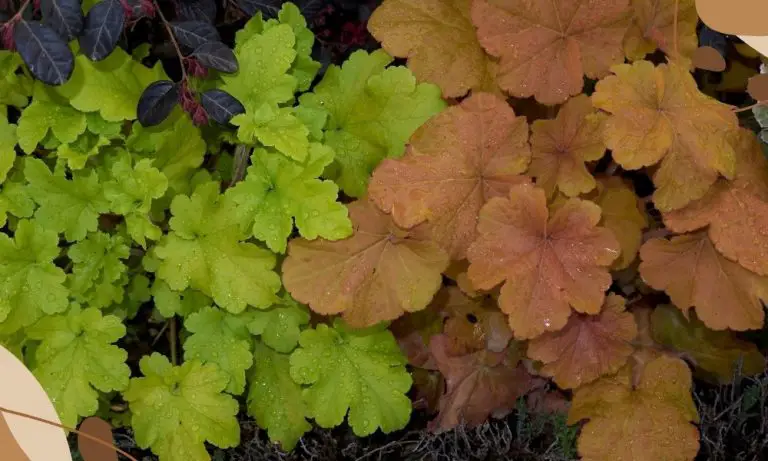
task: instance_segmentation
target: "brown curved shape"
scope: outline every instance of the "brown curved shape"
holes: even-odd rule
[[[20,446],[18,442],[12,433],[9,426],[2,413],[0,413],[0,448],[2,451],[2,456],[5,461],[30,461],[29,458]]]
[[[696,9],[701,20],[710,28],[723,34],[744,35],[768,35],[768,0],[696,0]]]

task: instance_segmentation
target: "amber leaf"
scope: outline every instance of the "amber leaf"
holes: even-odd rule
[[[714,331],[709,329],[692,314],[688,321],[677,308],[669,305],[662,305],[653,310],[651,317],[652,336],[655,341],[690,358],[695,365],[697,377],[716,384],[730,385],[738,369],[740,376],[749,376],[761,373],[765,368],[765,359],[755,344],[738,339],[730,331]]]
[[[677,50],[680,55],[682,65],[688,67],[692,65],[693,56],[698,46],[698,39],[696,31],[698,19],[694,0],[632,0],[633,21],[624,39],[624,50],[627,57],[631,60],[641,60],[647,55],[659,49],[672,58],[676,58],[675,54],[674,31],[675,7],[678,7],[677,18]]]
[[[615,65],[612,69],[613,74],[598,82],[592,97],[593,104],[611,114],[605,127],[605,141],[617,163],[630,170],[661,163],[653,178],[656,189],[653,198],[655,206],[662,211],[678,209],[703,196],[721,175],[731,179],[735,172],[735,154],[730,142],[733,131],[738,128],[737,118],[730,107],[700,92],[695,81],[686,68],[672,64],[662,64],[656,67],[650,61],[638,61],[632,64]]]
[[[761,275],[768,275],[768,162],[763,155],[760,143],[755,134],[746,129],[740,129],[737,143],[737,162],[735,178],[731,181],[720,179],[703,198],[690,204],[682,209],[664,214],[664,223],[669,229],[679,233],[692,231],[707,226],[709,235],[718,250],[727,257],[738,262],[746,268]]]
[[[625,367],[616,375],[603,378],[575,391],[567,422],[572,425],[583,419],[590,420],[583,426],[577,445],[578,451],[584,461],[660,461],[693,461],[699,449],[699,432],[691,422],[698,422],[698,414],[691,396],[692,379],[690,371],[683,360],[667,356],[660,356],[644,366],[637,386],[631,386],[629,367]]]
[[[640,204],[635,192],[619,177],[612,176],[605,178],[601,178],[598,182],[598,196],[592,200],[601,207],[602,213],[601,225],[611,230],[621,245],[621,254],[610,269],[621,270],[627,268],[635,259],[642,242],[643,231],[648,225],[648,220],[644,209]]]
[[[597,315],[572,314],[565,327],[559,331],[546,333],[532,340],[528,345],[527,354],[530,358],[544,363],[540,373],[554,378],[555,383],[562,388],[575,388],[595,380],[601,376],[617,372],[626,362],[628,357],[633,353],[633,347],[629,344],[637,335],[637,327],[631,313],[625,312],[625,299],[612,294],[607,296],[603,310]]]
[[[446,381],[446,392],[439,400],[439,414],[430,424],[431,429],[438,432],[448,430],[462,423],[472,427],[483,423],[492,415],[502,415],[514,408],[517,399],[534,388],[542,385],[543,381],[530,375],[514,354],[510,354],[506,351],[498,352],[483,350],[464,355],[454,355],[450,339],[442,335],[432,337],[430,348],[437,364]]]
[[[393,320],[406,312],[418,311],[426,307],[442,283],[441,272],[448,266],[449,256],[435,243],[419,234],[417,230],[409,232],[397,227],[388,215],[384,214],[366,200],[359,200],[347,205],[354,230],[351,237],[339,241],[295,239],[289,242],[287,257],[282,266],[284,286],[297,301],[307,304],[314,311],[322,315],[341,314],[349,326],[360,327],[373,325],[381,321]]]
[[[610,230],[597,226],[600,219],[600,208],[594,203],[579,199],[570,199],[550,216],[544,191],[529,184],[512,186],[507,198],[494,197],[481,210],[478,226],[478,237],[468,251],[469,268],[468,275],[472,285],[480,289],[489,289],[503,282],[498,305],[509,317],[509,323],[516,339],[531,339],[547,331],[557,331],[565,326],[572,308],[580,313],[597,314],[602,306],[606,289],[611,285],[611,277],[607,268],[619,254],[619,244]]]
[[[526,180],[520,175],[529,164],[528,126],[525,118],[516,116],[513,110],[501,99],[487,93],[478,93],[433,117],[412,136],[406,153],[401,159],[384,159],[374,172],[369,187],[369,198],[386,212],[391,213],[395,223],[407,229],[429,220],[432,238],[448,250],[453,259],[463,259],[470,243],[475,239],[478,213],[490,197],[505,196],[512,185]]]
[[[593,108],[589,97],[583,94],[571,99],[561,108],[554,120],[537,120],[533,122],[531,139],[532,159],[527,174],[536,178],[536,184],[544,189],[549,199],[557,189],[570,198],[590,191],[596,187],[596,181],[584,163],[602,158],[606,149],[603,139],[604,113],[597,113]]]
[[[584,7],[578,2],[571,0],[475,0],[472,6],[472,20],[476,27],[479,41],[489,54],[500,58],[497,80],[500,87],[515,97],[534,97],[539,103],[550,105],[563,103],[571,96],[582,93],[584,76],[595,79],[604,77],[612,64],[623,62],[622,40],[629,25],[629,0],[594,0]]]
[[[469,351],[485,349],[495,352],[499,352],[507,348],[508,344],[512,337],[505,315],[498,308],[496,304],[491,298],[484,296],[474,299],[468,297],[459,288],[451,286],[442,289],[436,296],[433,305],[444,312],[446,317],[443,333],[459,348]]]
[[[390,55],[408,59],[407,64],[419,80],[436,84],[441,88],[443,96],[449,98],[461,97],[471,89],[483,88],[489,80],[493,82],[490,60],[478,41],[470,16],[471,0],[385,0],[373,13],[368,22],[368,29]]]
[[[759,329],[763,326],[764,312],[760,299],[768,300],[768,278],[751,272],[721,255],[715,248],[705,231],[674,237],[670,240],[655,238],[645,243],[640,250],[641,263],[639,268],[640,274],[646,283],[657,290],[663,290],[670,296],[672,303],[685,313],[693,307],[699,319],[710,328],[716,330],[730,329],[737,330]]]

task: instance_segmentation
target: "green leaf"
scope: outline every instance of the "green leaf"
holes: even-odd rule
[[[172,217],[170,221],[171,232],[162,238],[155,249],[155,253],[160,262],[157,272],[159,278],[165,280],[173,290],[181,291],[189,287],[200,291],[213,299],[216,304],[233,313],[239,313],[249,305],[262,308],[273,304],[281,284],[279,276],[273,271],[276,261],[274,254],[253,244],[241,242],[246,238],[237,222],[234,205],[227,203],[219,192],[219,183],[209,182],[197,187],[191,196],[177,195],[171,205]]]
[[[654,308],[651,318],[651,333],[654,340],[660,344],[683,354],[695,362],[695,373],[698,378],[715,384],[726,385],[731,383],[738,369],[743,377],[761,373],[765,366],[765,359],[755,344],[738,339],[730,331],[715,331],[708,328],[693,314],[689,314],[690,320],[686,319],[680,310],[670,305],[661,305]]]
[[[300,161],[306,157],[309,144],[307,127],[295,116],[290,108],[279,108],[281,104],[292,102],[299,82],[289,72],[297,53],[294,47],[296,40],[291,26],[287,24],[279,24],[261,32],[238,35],[235,51],[240,67],[238,73],[222,75],[223,89],[238,99],[246,109],[245,113],[234,116],[230,123],[238,127],[238,137],[241,142],[253,144],[257,142],[269,146],[290,157]]]
[[[110,203],[109,207],[112,212],[125,217],[128,234],[140,245],[146,249],[146,239],[157,240],[161,237],[163,231],[150,220],[149,214],[151,210],[153,200],[160,199],[165,193],[168,186],[168,181],[165,175],[152,165],[152,159],[142,159],[132,166],[132,159],[127,153],[123,152],[111,167],[110,172],[111,179],[104,184],[104,193],[106,198]]]
[[[46,317],[27,330],[29,336],[41,342],[35,353],[36,363],[33,372],[50,397],[64,425],[75,428],[79,416],[87,417],[95,414],[98,407],[98,392],[123,391],[129,383],[130,370],[126,364],[127,352],[113,344],[125,335],[126,330],[120,319],[111,315],[103,316],[98,309],[81,309],[74,304],[66,314]]]
[[[379,428],[386,433],[403,428],[408,422],[411,411],[411,401],[405,394],[411,388],[412,380],[405,368],[405,360],[393,336],[383,324],[360,330],[353,330],[346,327],[340,319],[336,319],[332,328],[324,324],[302,332],[298,348],[292,353],[290,361],[290,373],[295,382],[308,386],[303,392],[309,415],[322,427],[329,428],[341,424],[347,411],[349,424],[357,436],[368,436]]]
[[[307,308],[301,305],[287,295],[285,295],[282,301],[268,309],[262,310],[247,310],[242,314],[252,335],[261,335],[261,339],[264,344],[281,353],[291,352],[296,346],[300,337],[301,327],[309,322],[310,316]]]
[[[90,307],[103,308],[122,301],[124,292],[123,287],[128,281],[124,276],[128,268],[123,261],[129,257],[130,249],[123,239],[118,235],[111,236],[102,232],[94,232],[87,235],[85,239],[72,245],[68,250],[68,256],[74,262],[72,270],[68,277],[68,285],[75,300]]]
[[[45,314],[54,314],[66,310],[68,303],[68,291],[64,285],[66,278],[65,272],[53,264],[53,260],[59,256],[58,235],[54,231],[44,228],[38,221],[20,220],[13,239],[0,232],[0,329],[6,334],[12,333],[23,327],[29,326]]]
[[[145,88],[154,81],[167,79],[161,63],[157,62],[151,69],[136,61],[119,47],[103,60],[95,62],[82,55],[76,56],[74,70],[70,79],[55,90],[67,99],[74,108],[82,112],[93,112],[98,111],[104,120],[112,122],[136,119],[138,101]]]
[[[198,360],[204,363],[213,362],[228,375],[229,380],[225,391],[235,395],[241,395],[245,389],[245,371],[253,364],[253,355],[250,348],[250,334],[243,319],[225,311],[212,307],[206,307],[201,310],[188,316],[184,322],[184,327],[192,333],[183,344],[185,361]]]
[[[255,362],[249,377],[250,385],[248,395],[248,412],[256,421],[259,426],[266,429],[271,440],[280,442],[284,451],[291,451],[304,433],[312,428],[306,419],[307,414],[307,407],[303,400],[301,387],[291,378],[289,356],[275,351],[258,341],[255,344]]]
[[[63,232],[68,241],[82,240],[88,232],[97,231],[99,215],[108,211],[108,203],[104,197],[102,188],[99,183],[97,174],[93,171],[87,176],[75,176],[71,181],[62,176],[53,174],[41,159],[29,157],[25,159],[24,174],[29,183],[27,187],[30,195],[39,206],[34,216],[44,227],[59,232]]]
[[[33,80],[25,73],[17,73],[18,69],[22,66],[23,62],[19,54],[8,50],[0,50],[0,106],[8,105],[18,108],[22,108],[27,105],[33,89]]]
[[[346,207],[337,201],[338,189],[334,182],[317,179],[322,173],[324,167],[333,161],[333,151],[325,145],[313,143],[310,148],[310,154],[303,165],[281,155],[260,148],[254,150],[245,180],[226,192],[238,206],[238,214],[247,222],[253,236],[265,242],[273,252],[285,252],[287,239],[291,233],[295,221],[301,235],[310,240],[320,237],[331,240],[346,238],[353,232]]]
[[[15,147],[17,143],[17,139],[16,132],[17,126],[8,122],[7,117],[7,108],[0,106],[0,185],[4,182],[16,159],[16,152]]]
[[[59,145],[56,150],[58,158],[67,162],[67,166],[72,170],[78,170],[83,169],[90,158],[98,155],[103,147],[108,146],[111,141],[106,137],[94,134],[88,131],[82,134],[72,143]]]
[[[179,366],[172,366],[165,357],[157,353],[141,358],[140,368],[145,377],[131,379],[129,388],[122,395],[129,404],[132,414],[131,420],[137,443],[141,448],[151,448],[161,461],[209,461],[210,457],[203,442],[207,441],[221,448],[233,447],[239,443],[240,428],[237,420],[238,404],[231,396],[222,393],[230,378],[214,364],[202,364],[198,361],[188,361]]]
[[[277,18],[268,20],[264,25],[264,31],[281,24],[286,24],[292,27],[295,38],[295,43],[296,57],[289,72],[297,79],[298,85],[298,91],[306,91],[310,86],[321,66],[319,62],[315,61],[311,58],[311,54],[315,38],[311,30],[308,29],[306,21],[299,8],[294,3],[286,2],[278,13]]]
[[[152,286],[152,295],[154,299],[155,306],[162,315],[167,318],[177,315],[184,317],[189,315],[211,305],[211,299],[198,291],[191,289],[187,289],[180,292],[172,290],[164,280],[156,279]]]
[[[5,226],[8,213],[18,218],[31,218],[34,212],[35,205],[26,186],[21,182],[8,180],[0,186],[0,226]]]
[[[194,170],[201,166],[207,149],[199,128],[194,125],[187,114],[177,108],[164,122],[156,126],[147,128],[142,126],[137,122],[133,124],[132,132],[126,143],[127,149],[133,153],[142,153],[145,157],[153,160],[152,166],[162,172],[166,177],[170,188],[180,192],[185,191]]]
[[[75,109],[51,91],[42,83],[38,81],[35,85],[32,103],[23,110],[18,122],[17,135],[19,145],[24,152],[29,154],[35,151],[38,145],[46,136],[49,130],[56,139],[62,143],[73,143],[86,129],[86,118],[85,114]]]
[[[134,317],[138,311],[139,307],[151,299],[150,281],[144,274],[138,273],[130,277],[130,281],[124,288],[124,292],[121,302],[110,307],[108,312],[122,319],[129,319]]]
[[[365,193],[369,176],[381,160],[387,157],[400,157],[404,152],[406,143],[414,131],[431,117],[446,107],[437,86],[425,83],[417,84],[415,78],[406,67],[385,67],[393,61],[382,49],[369,54],[359,49],[340,67],[331,65],[313,92],[302,95],[300,99],[302,106],[319,110],[324,109],[329,113],[325,142],[334,149],[339,170],[336,181],[347,196],[360,197]]]

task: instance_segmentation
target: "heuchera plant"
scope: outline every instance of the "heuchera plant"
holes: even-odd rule
[[[95,414],[132,429],[137,443],[164,461],[210,459],[205,442],[222,448],[238,446],[240,402],[271,439],[290,451],[313,423],[327,429],[347,422],[358,437],[405,428],[414,405],[434,415],[429,429],[439,432],[511,412],[520,396],[535,392],[552,406],[567,407],[569,424],[584,423],[578,445],[582,458],[597,460],[692,460],[698,451],[697,411],[691,396],[692,377],[728,384],[737,365],[745,375],[761,372],[765,362],[758,348],[735,334],[763,327],[768,287],[768,165],[755,134],[740,127],[733,108],[701,93],[692,75],[697,19],[693,0],[593,0],[580,9],[576,1],[384,0],[367,25],[384,49],[356,52],[318,76],[321,66],[311,55],[315,38],[296,4],[287,3],[269,20],[248,0],[236,6],[252,16],[227,47],[214,24],[216,2],[193,0],[165,10],[154,0],[42,0],[9,7],[0,58],[0,248],[0,343],[22,359],[47,391],[65,427]],[[143,20],[158,20],[179,60],[180,79],[172,80],[160,63],[145,66],[146,46],[127,52],[116,45],[123,28]],[[159,323],[169,336],[167,355],[145,345],[143,356],[128,356],[136,322]],[[654,191],[641,199],[624,171],[650,175]],[[574,397],[544,390],[548,379]],[[407,66],[392,65],[395,57],[407,59]],[[648,295],[666,292],[666,303]]]

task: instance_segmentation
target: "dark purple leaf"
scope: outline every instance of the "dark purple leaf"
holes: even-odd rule
[[[256,14],[256,12],[261,11],[264,18],[275,18],[285,0],[238,0],[237,2],[243,11],[252,16]]]
[[[14,27],[14,41],[17,49],[23,60],[31,72],[36,78],[49,85],[60,85],[66,82],[71,76],[74,66],[74,57],[66,42],[52,29],[36,21],[21,20]]]
[[[195,50],[202,44],[213,41],[220,41],[220,37],[215,27],[209,23],[201,21],[175,21],[170,23],[176,38],[181,44],[191,50]]]
[[[82,31],[84,22],[80,0],[41,0],[41,10],[43,23],[50,27],[55,31],[67,42],[71,41],[79,35]]]
[[[178,102],[179,98],[179,87],[176,83],[166,80],[162,80],[150,84],[143,92],[139,100],[137,108],[137,114],[139,122],[146,127],[154,126],[160,124],[166,119]]]
[[[215,0],[188,0],[186,1],[180,2],[178,14],[179,19],[185,21],[202,21],[212,23],[214,22],[216,18],[217,8]]]
[[[226,124],[236,115],[244,113],[245,109],[241,103],[234,97],[225,91],[218,89],[213,89],[202,93],[201,100],[203,107],[211,119],[221,124]]]
[[[94,5],[89,11],[85,19],[84,31],[79,41],[82,52],[90,59],[94,61],[99,61],[107,57],[115,48],[125,23],[125,12],[120,0],[102,0]]]
[[[202,44],[194,51],[191,56],[196,58],[202,65],[227,73],[233,73],[238,71],[238,63],[233,52],[228,46],[221,42],[215,41]]]

